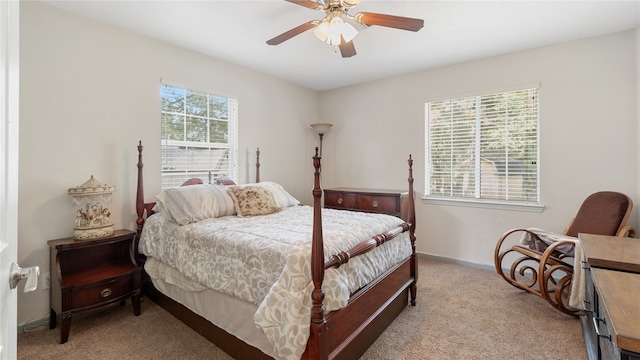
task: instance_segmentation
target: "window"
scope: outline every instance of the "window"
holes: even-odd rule
[[[162,103],[161,120],[161,151],[162,171],[161,180],[163,189],[179,186],[185,179],[196,177],[201,178],[207,184],[210,171],[212,180],[224,175],[234,179],[238,178],[237,139],[238,105],[237,100],[225,97],[164,84],[161,84]]]
[[[487,202],[539,204],[538,127],[538,88],[529,89],[429,102],[425,104],[426,124],[426,172],[425,193],[427,197],[462,201],[466,200]]]

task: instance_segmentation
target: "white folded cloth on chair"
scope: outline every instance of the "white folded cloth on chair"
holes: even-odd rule
[[[584,310],[583,301],[587,299],[586,275],[586,270],[582,267],[582,263],[585,259],[579,241],[576,241],[575,249],[573,273],[571,293],[568,306],[580,310]]]
[[[587,299],[586,290],[586,271],[581,265],[584,260],[584,257],[579,240],[577,238],[559,234],[552,233],[538,228],[530,228],[525,229],[532,232],[537,235],[537,240],[530,232],[524,232],[519,242],[524,245],[528,245],[533,249],[544,251],[544,248],[558,241],[568,241],[574,243],[570,245],[561,245],[554,249],[570,257],[574,257],[571,291],[568,306],[578,310],[584,310],[583,301]],[[535,244],[540,241],[544,244]]]
[[[571,236],[550,232],[537,228],[528,228],[523,234],[519,242],[524,245],[528,245],[530,248],[541,252],[545,251],[547,247],[556,242],[561,241],[570,241],[574,242],[578,239]],[[574,257],[574,246],[568,244],[557,246],[554,250],[568,257]],[[535,233],[535,236],[528,232],[527,231]]]
[[[530,245],[532,242],[532,235],[528,232],[524,231],[521,237],[520,242],[521,244],[526,245]],[[540,232],[544,234],[545,230],[537,228],[527,228],[526,230],[536,233]]]

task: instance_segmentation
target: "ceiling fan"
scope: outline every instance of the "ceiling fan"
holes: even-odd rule
[[[352,16],[347,11],[356,6],[362,0],[284,0],[311,9],[324,11],[326,15],[322,20],[313,20],[300,25],[265,42],[270,45],[277,45],[298,35],[310,29],[314,29],[314,34],[321,40],[333,46],[339,47],[342,57],[350,57],[356,54],[355,48],[352,40],[358,33],[356,27],[381,26],[416,32],[422,28],[425,20],[385,14],[366,12],[359,12]]]

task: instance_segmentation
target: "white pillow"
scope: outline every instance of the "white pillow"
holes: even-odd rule
[[[266,189],[271,192],[276,203],[278,207],[284,208],[285,207],[295,206],[300,204],[300,202],[286,191],[280,184],[273,182],[266,181],[258,183],[251,185],[262,187]]]
[[[169,189],[162,192],[156,196],[156,200],[159,205],[158,207],[165,217],[173,220],[179,224],[183,225],[210,218],[214,218],[231,215],[235,215],[235,207],[232,199],[227,192],[225,187],[221,186],[206,184],[192,185]]]

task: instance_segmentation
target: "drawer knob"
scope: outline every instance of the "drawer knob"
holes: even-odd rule
[[[112,290],[110,288],[106,288],[101,291],[101,295],[103,298],[107,298],[108,297],[112,294]]]
[[[342,205],[344,201],[343,200],[342,198],[338,198],[337,203],[340,205]]]
[[[376,208],[380,205],[379,204],[377,201],[373,201],[372,204],[373,207]]]

